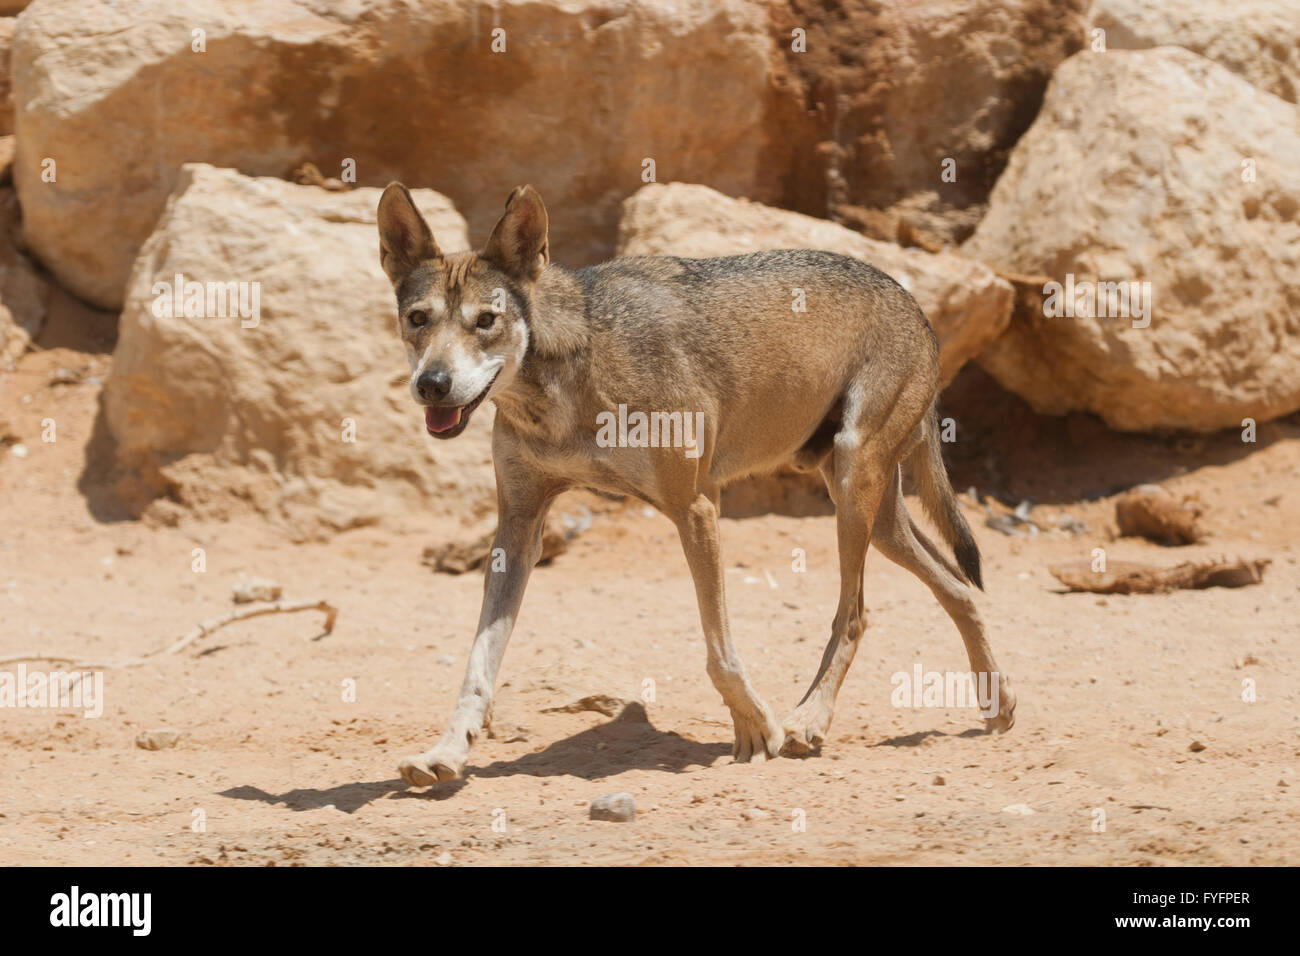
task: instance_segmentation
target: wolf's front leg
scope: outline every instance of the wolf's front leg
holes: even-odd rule
[[[751,685],[729,635],[717,523],[717,508],[709,496],[700,494],[674,517],[687,560],[694,580],[707,649],[707,673],[731,711],[735,730],[733,753],[738,762],[763,762],[769,757],[777,757],[783,740],[782,726]]]
[[[531,488],[507,502],[505,490],[499,490],[500,511],[499,524],[486,564],[484,597],[476,636],[470,652],[467,670],[453,714],[438,744],[423,754],[402,759],[399,764],[400,775],[411,786],[427,786],[461,777],[471,746],[483,730],[490,713],[498,671],[521,604],[528,578],[541,553],[545,516],[554,495],[541,495]],[[497,482],[502,489],[500,470]]]

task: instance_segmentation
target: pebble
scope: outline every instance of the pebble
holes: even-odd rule
[[[233,598],[236,603],[250,603],[260,601],[268,602],[278,600],[282,592],[282,587],[272,580],[261,578],[257,578],[236,583],[233,588]]]
[[[589,810],[589,819],[617,822],[632,822],[636,816],[636,806],[634,798],[629,793],[606,794],[591,802]]]
[[[164,728],[155,730],[141,732],[135,739],[136,746],[142,749],[153,751],[172,748],[176,746],[181,736],[181,732],[170,728]]]

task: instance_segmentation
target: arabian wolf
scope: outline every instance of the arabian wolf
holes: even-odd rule
[[[408,785],[427,786],[462,775],[472,744],[489,721],[497,674],[532,569],[539,557],[545,516],[557,494],[578,486],[648,501],[675,523],[694,582],[707,649],[707,673],[732,713],[736,761],[817,752],[827,735],[837,694],[864,632],[863,573],[868,544],[921,578],[956,624],[974,672],[995,685],[999,705],[989,729],[1008,730],[1014,721],[1015,695],[994,661],[969,585],[981,587],[979,551],[951,489],[941,457],[935,405],[939,374],[937,338],[915,300],[891,278],[862,261],[824,251],[782,250],[716,258],[632,257],[572,271],[549,262],[547,211],[532,186],[516,187],[482,251],[444,255],[404,185],[392,183],[377,207],[381,263],[396,292],[400,333],[410,365],[410,392],[432,437],[448,441],[465,431],[479,405],[491,398],[497,410],[492,440],[500,517],[492,548],[506,563],[489,562],[481,613],[458,702],[440,741],[428,752],[402,760],[399,770]],[[729,481],[784,465],[820,470],[836,508],[840,571],[839,603],[819,669],[798,707],[780,721],[754,690],[729,635],[717,523],[720,491]],[[670,441],[596,440],[613,415],[625,423],[635,413],[660,415]],[[922,503],[956,557],[955,563],[921,532],[905,508],[900,476],[908,462]],[[689,443],[670,440],[678,424],[700,423]],[[792,311],[792,290],[804,290],[806,310]]]

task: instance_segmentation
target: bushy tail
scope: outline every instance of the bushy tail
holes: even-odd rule
[[[923,438],[910,456],[913,479],[918,493],[927,513],[938,528],[943,538],[953,549],[958,567],[969,582],[983,590],[979,550],[951,487],[942,457],[936,406],[932,406],[922,424]]]

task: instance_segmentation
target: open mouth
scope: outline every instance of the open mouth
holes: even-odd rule
[[[426,429],[430,435],[440,439],[452,438],[460,434],[468,425],[472,412],[483,402],[499,375],[499,371],[478,396],[469,403],[461,406],[425,406],[425,419]]]

